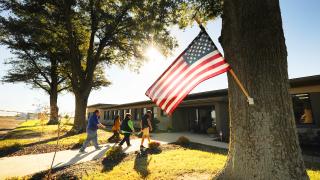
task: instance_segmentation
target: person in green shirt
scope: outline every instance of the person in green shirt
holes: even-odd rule
[[[119,146],[122,146],[126,141],[127,146],[131,146],[130,141],[130,137],[131,133],[134,133],[133,121],[131,120],[131,116],[132,117],[130,113],[128,113],[125,115],[125,119],[122,121],[121,126],[120,128],[123,134],[124,134],[124,138],[122,140],[119,144]]]

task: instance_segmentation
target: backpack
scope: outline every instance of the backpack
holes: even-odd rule
[[[121,131],[125,132],[129,133],[127,132],[132,132],[132,131],[129,126],[128,123],[129,119],[124,119],[121,124],[120,129]]]

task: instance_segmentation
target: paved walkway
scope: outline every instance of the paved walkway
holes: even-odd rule
[[[7,177],[18,176],[23,176],[36,173],[42,171],[46,170],[50,168],[51,163],[54,153],[45,153],[43,154],[39,154],[9,157],[0,158],[0,179],[3,179]],[[53,167],[55,168],[83,162],[89,161],[103,157],[105,153],[113,144],[104,144],[101,150],[95,150],[93,146],[87,148],[86,151],[88,153],[79,153],[78,150],[66,150],[57,152],[55,160]],[[184,136],[190,139],[190,141],[212,146],[223,148],[227,149],[227,144],[213,141],[209,136],[203,135],[187,133],[162,133],[158,134],[152,134],[152,139],[158,141],[162,144],[166,144],[168,143],[175,142],[180,136]],[[131,141],[132,146],[127,149],[125,144],[124,146],[126,154],[132,152],[139,150],[140,143],[140,139],[136,139]]]

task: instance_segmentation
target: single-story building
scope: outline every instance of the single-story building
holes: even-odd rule
[[[132,113],[136,128],[139,128],[139,121],[144,113],[148,110],[152,110],[154,120],[158,120],[157,129],[164,131],[188,131],[196,133],[213,133],[227,141],[229,136],[228,100],[228,89],[221,89],[223,90],[218,90],[191,94],[187,96],[174,112],[171,117],[169,116],[151,101],[142,101],[116,105],[114,104],[99,104],[88,106],[87,111],[88,115],[98,108],[101,112],[101,122],[111,126],[113,123],[113,119],[118,113],[122,119],[125,113]],[[293,105],[297,128],[302,143],[320,143],[320,75],[313,76],[291,79],[290,82],[290,92],[292,96]]]

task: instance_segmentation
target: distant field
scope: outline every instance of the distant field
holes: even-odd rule
[[[23,120],[16,120],[15,117],[9,116],[0,116],[0,138],[6,134],[7,132],[12,130],[16,127],[21,123],[25,121]]]

